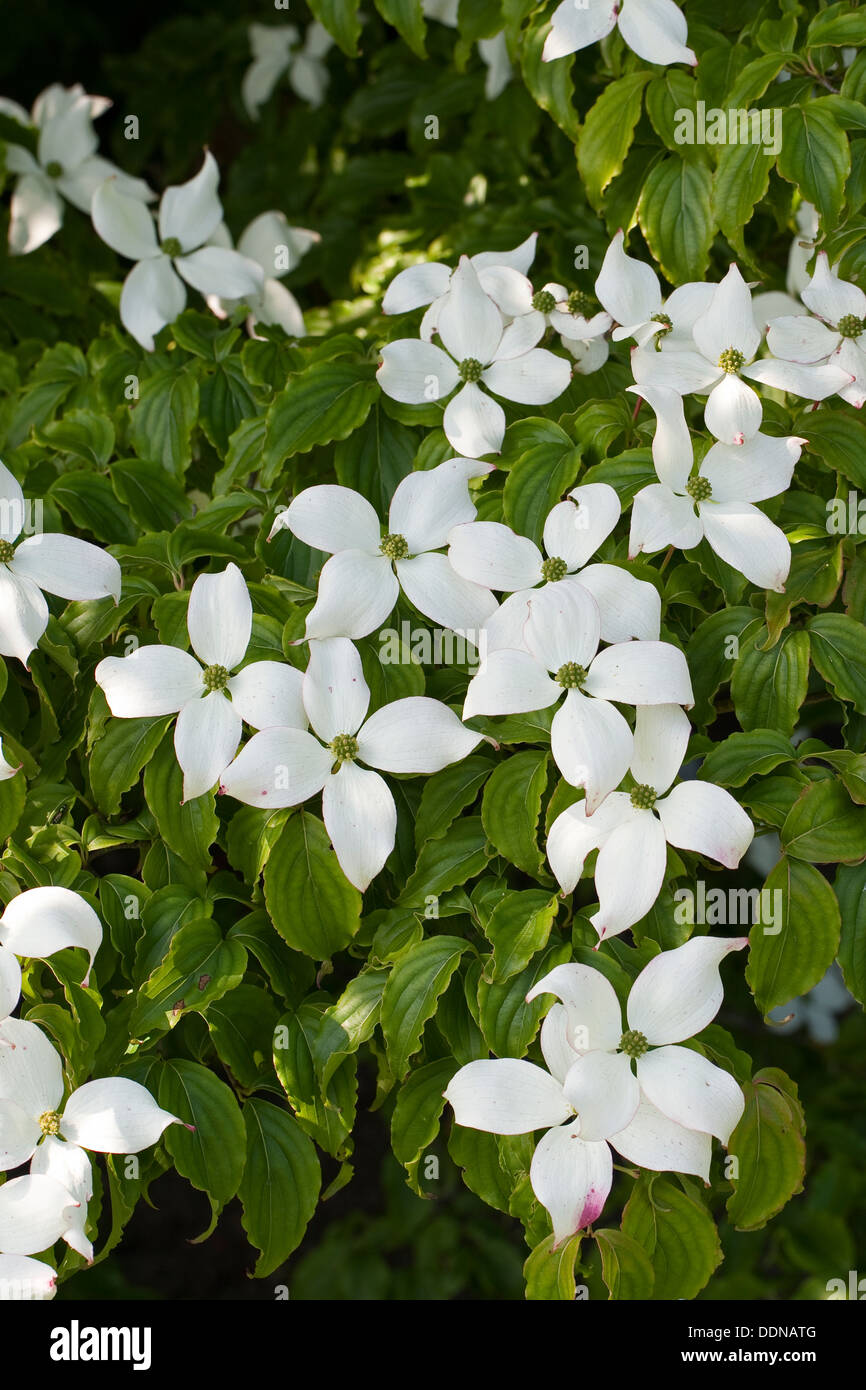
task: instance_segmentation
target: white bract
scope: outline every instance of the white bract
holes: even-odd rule
[[[524,327],[537,329],[540,336],[549,327],[570,341],[586,342],[603,336],[611,326],[611,316],[604,309],[598,310],[589,296],[578,290],[570,292],[561,283],[547,282],[541,290],[534,293],[528,281],[520,317],[525,318]]]
[[[619,934],[642,919],[655,903],[664,880],[668,846],[694,851],[734,869],[748,848],[755,832],[751,820],[733,796],[722,788],[705,781],[686,781],[669,790],[683,762],[691,731],[689,721],[678,704],[658,703],[637,708],[629,768],[636,784],[631,792],[611,792],[596,809],[586,801],[578,802],[559,815],[551,827],[547,843],[548,860],[564,894],[572,893],[581,876],[587,855],[598,849],[594,880],[600,907],[590,919],[600,938]]]
[[[53,1298],[56,1292],[56,1272],[52,1267],[42,1262],[23,1255],[0,1254],[0,1301],[47,1301]]]
[[[317,601],[306,619],[306,638],[314,639],[341,636],[360,639],[381,626],[395,606],[400,589],[420,612],[442,626],[465,633],[471,641],[496,609],[496,602],[489,590],[458,575],[441,550],[455,525],[472,522],[476,512],[468,487],[470,479],[489,473],[493,465],[466,458],[453,458],[428,471],[412,472],[397,485],[390,507],[386,535],[372,505],[358,493],[342,486],[320,485],[303,490],[276,519],[272,533],[285,528],[311,547],[330,553],[319,578]]]
[[[50,239],[64,222],[64,200],[89,215],[94,192],[106,178],[114,175],[127,194],[143,202],[154,196],[144,181],[124,175],[114,164],[97,155],[98,140],[92,122],[112,105],[107,98],[87,95],[79,84],[67,89],[55,83],[40,94],[33,106],[32,119],[38,138],[36,157],[25,146],[12,143],[6,145],[5,160],[7,169],[18,176],[13,191],[10,210],[9,245],[11,254],[29,254]],[[27,112],[7,103],[5,109],[24,125],[31,124]]]
[[[281,282],[282,278],[294,270],[311,247],[321,240],[319,233],[307,229],[291,227],[283,212],[269,211],[261,214],[250,223],[239,238],[236,249],[239,255],[259,266],[265,276],[261,292],[246,297],[246,303],[249,309],[248,328],[251,334],[256,323],[280,326],[289,336],[302,337],[305,332],[303,315],[297,300]],[[208,296],[209,307],[223,317],[234,308],[236,302],[216,296]],[[231,235],[223,222],[210,239],[210,244],[232,248]]]
[[[7,780],[14,776],[21,769],[21,764],[14,766],[9,763],[4,756],[3,749],[2,739],[0,739],[0,781]]]
[[[771,352],[777,357],[795,363],[839,367],[850,379],[837,390],[842,398],[859,409],[866,401],[866,295],[857,285],[840,279],[830,267],[826,252],[818,252],[814,274],[801,292],[802,301],[817,317],[797,315],[777,317],[769,325],[767,342]]]
[[[200,574],[191,588],[187,617],[188,634],[195,656],[175,646],[153,645],[140,648],[123,658],[105,657],[96,668],[95,677],[104,692],[113,715],[123,718],[154,718],[178,712],[173,744],[184,775],[184,801],[196,798],[212,788],[237,751],[244,720],[257,730],[302,718],[300,672],[282,662],[256,661],[238,670],[245,657],[252,632],[252,603],[241,571],[231,562],[221,574]]]
[[[551,1216],[556,1246],[599,1218],[613,1181],[610,1145],[627,1161],[651,1170],[690,1173],[708,1182],[713,1135],[726,1144],[745,1107],[742,1092],[734,1078],[693,1049],[676,1046],[708,1026],[724,999],[718,965],[729,952],[745,947],[748,939],[700,937],[653,958],[633,983],[627,1000],[625,1029],[620,1004],[612,985],[598,969],[578,964],[558,965],[527,994],[527,1003],[543,994],[555,994],[562,1002],[552,1007],[542,1026],[540,1044],[548,1071],[533,1063],[514,1059],[476,1060],[459,1069],[444,1092],[460,1125],[498,1134],[522,1134],[547,1129],[536,1147],[529,1174],[533,1191]]]
[[[465,256],[451,279],[447,297],[438,315],[437,331],[446,351],[431,342],[403,338],[383,346],[377,376],[382,390],[394,399],[411,404],[423,404],[453,396],[444,412],[443,429],[453,448],[463,456],[475,458],[500,451],[506,423],[503,408],[481,389],[482,385],[495,394],[524,404],[549,404],[566,389],[572,372],[566,360],[536,346],[544,327],[517,317],[506,327],[499,308],[482,288],[477,272]]]
[[[105,180],[94,194],[91,212],[94,227],[101,238],[123,257],[136,262],[124,281],[120,302],[120,319],[130,333],[147,351],[154,351],[154,335],[183,312],[187,298],[186,283],[203,294],[237,301],[262,296],[264,279],[261,267],[232,249],[207,243],[222,220],[222,208],[217,193],[220,172],[212,155],[206,151],[201,171],[186,183],[167,188],[161,197],[157,224],[144,204],[125,193],[114,178]]]
[[[580,50],[606,37],[617,26],[624,42],[640,57],[649,62],[665,66],[675,63],[686,63],[693,66],[698,62],[694,53],[686,44],[688,23],[674,0],[563,0],[552,16],[552,27],[543,47],[543,61],[550,61]]]
[[[4,1255],[27,1256],[48,1250],[57,1240],[71,1234],[76,1242],[81,1222],[80,1203],[57,1179],[41,1174],[30,1174],[5,1181],[0,1190],[0,1260]],[[0,1049],[1,1057],[10,1049]]]
[[[577,586],[591,594],[599,608],[601,641],[621,642],[633,637],[652,640],[659,637],[661,603],[657,588],[615,564],[586,564],[614,528],[622,512],[618,496],[609,484],[597,483],[574,487],[565,500],[555,504],[545,520],[542,539],[546,555],[528,538],[517,534],[501,523],[481,522],[454,527],[449,539],[449,559],[455,571],[466,580],[509,595],[489,620],[485,629],[486,651],[522,647],[526,601],[554,585],[566,588]]]
[[[317,20],[307,27],[302,48],[298,48],[299,32],[293,25],[277,27],[254,23],[249,26],[248,33],[253,59],[242,80],[242,98],[251,119],[258,119],[260,107],[268,100],[283,73],[287,73],[289,83],[296,94],[314,108],[322,104],[330,77],[323,59],[333,44],[333,38]]]
[[[346,878],[363,892],[380,871],[394,846],[397,820],[394,798],[383,778],[358,763],[390,773],[433,773],[463,758],[478,744],[480,736],[467,730],[448,706],[428,697],[408,697],[386,705],[367,718],[370,695],[357,650],[347,638],[334,638],[313,643],[302,689],[303,705],[313,733],[306,731],[306,719],[297,719],[291,727],[272,728],[252,737],[223,775],[220,790],[247,804],[264,808],[295,806],[322,791],[323,820]]]
[[[93,1253],[84,1232],[87,1204],[92,1193],[92,1173],[85,1149],[103,1153],[136,1153],[156,1142],[169,1124],[181,1123],[175,1116],[161,1109],[146,1088],[127,1078],[108,1078],[88,1082],[74,1090],[64,1103],[63,1060],[39,1028],[29,1021],[8,1018],[0,1027],[6,1046],[0,1048],[0,1171],[9,1171],[32,1159],[31,1173],[55,1182],[70,1194],[77,1206],[68,1214],[62,1237],[88,1259]]]
[[[482,289],[497,305],[508,319],[525,312],[532,293],[531,285],[526,276],[534,258],[538,233],[532,233],[525,241],[510,251],[477,253],[469,259],[476,272]],[[429,341],[435,331],[440,311],[446,302],[454,271],[447,264],[436,262],[422,262],[397,273],[383,296],[382,308],[384,313],[390,315],[406,313],[422,306],[428,306],[420,327],[420,337]]]
[[[582,804],[596,826],[596,818],[604,813],[605,798],[622,780],[634,755],[634,739],[628,723],[611,701],[637,706],[693,703],[693,694],[684,653],[669,643],[654,641],[622,642],[597,652],[600,626],[598,608],[592,596],[578,585],[557,584],[539,592],[526,603],[526,619],[523,631],[525,650],[501,649],[487,655],[468,687],[462,716],[519,714],[549,707],[564,697],[552,720],[551,744],[554,760],[568,783],[586,789],[586,801]]]
[[[753,361],[763,338],[756,323],[749,288],[733,263],[724,279],[715,287],[709,307],[697,318],[692,329],[693,347],[656,352],[639,347],[632,354],[631,365],[638,387],[659,388],[680,395],[709,392],[704,411],[705,425],[722,443],[741,445],[759,431],[762,419],[762,403],[757,393],[743,377],[818,401],[850,383],[851,375],[834,366],[802,365],[771,358]]]
[[[70,600],[90,600],[111,597],[117,602],[121,592],[121,569],[115,558],[94,544],[58,533],[40,533],[19,541],[25,518],[25,504],[21,485],[0,461],[0,655],[17,657],[25,664],[48,626],[49,610],[42,591]]]
[[[789,252],[786,279],[786,287],[790,296],[800,295],[810,281],[808,266],[813,254],[820,227],[819,217],[816,208],[806,200],[799,204],[795,217],[798,233],[793,239]]]
[[[753,504],[787,490],[805,440],[797,437],[775,438],[759,433],[740,447],[716,442],[707,453],[694,476],[690,476],[692,465],[691,455],[681,454],[678,469],[665,469],[665,480],[640,490],[634,498],[629,541],[630,559],[642,551],[652,553],[670,545],[682,550],[697,546],[704,537],[719,557],[761,588],[783,593],[791,562],[791,547],[782,530]]]
[[[624,253],[624,232],[620,229],[612,239],[595,284],[596,295],[615,326],[611,337],[617,342],[632,336],[639,345],[668,350],[693,348],[692,330],[698,319],[708,308],[714,294],[714,286],[703,282],[690,282],[680,286],[664,301],[657,275],[651,266]]]
[[[102,925],[95,911],[80,894],[60,886],[42,886],[19,893],[9,902],[0,918],[0,962],[4,951],[18,957],[46,959],[58,951],[70,948],[83,948],[88,954],[90,969],[103,938]],[[89,971],[83,982],[88,982]]]

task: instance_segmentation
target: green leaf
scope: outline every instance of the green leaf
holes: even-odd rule
[[[816,411],[811,410],[800,413],[792,427],[794,433],[806,438],[805,451],[833,470],[841,473],[858,487],[866,490],[866,426],[850,414],[823,406]]]
[[[852,10],[846,0],[840,3],[832,4],[810,20],[806,38],[807,47],[815,47],[824,45],[857,47],[866,44],[866,14],[856,8]]]
[[[173,529],[178,522],[191,517],[193,509],[182,488],[160,465],[143,460],[132,458],[113,462],[110,470],[112,486],[120,502],[127,507],[142,529],[156,532]]]
[[[839,862],[853,863],[866,858],[866,809],[853,804],[841,781],[829,779],[810,784],[792,807],[781,829],[782,849],[792,858],[820,864]]]
[[[838,958],[847,988],[861,1004],[866,1005],[866,863],[855,866],[841,866],[837,871],[834,886],[841,914],[841,935]]]
[[[242,1223],[250,1240],[261,1252],[254,1273],[261,1278],[273,1272],[299,1245],[317,1204],[321,1185],[321,1170],[314,1146],[295,1119],[286,1111],[269,1102],[254,1098],[246,1101],[242,1110],[247,1134],[246,1161],[239,1193],[243,1209]]]
[[[480,816],[466,816],[454,821],[447,834],[439,838],[427,840],[421,848],[414,870],[397,901],[400,906],[423,908],[432,899],[476,876],[483,871],[488,861],[486,834]]]
[[[140,987],[131,1023],[134,1035],[139,1036],[153,1031],[173,1028],[185,1012],[204,1012],[212,1001],[221,997],[240,983],[247,964],[246,950],[235,941],[223,940],[219,928],[212,920],[201,918],[181,927],[173,937],[166,959]]]
[[[416,433],[388,416],[377,401],[364,422],[348,439],[338,442],[334,451],[334,466],[338,483],[358,491],[370,502],[381,517],[385,517],[397,486],[412,470],[418,442]]]
[[[723,741],[712,748],[702,764],[698,774],[701,779],[727,787],[744,785],[752,776],[766,774],[782,763],[793,761],[796,755],[790,740],[777,731],[769,729],[756,729],[751,731],[731,734]]]
[[[299,453],[309,452],[313,447],[345,439],[364,422],[379,389],[375,379],[375,368],[372,363],[338,360],[314,364],[290,380],[287,386],[275,398],[268,411],[266,439],[263,462],[266,477],[272,480],[285,460]]]
[[[544,422],[552,436],[554,431],[562,438],[551,438],[550,443],[540,443],[523,453],[511,469],[506,480],[503,497],[504,517],[510,527],[541,545],[544,521],[552,507],[576,480],[580,463],[581,447],[575,447],[566,434],[551,422]]]
[[[444,1092],[456,1069],[456,1062],[451,1058],[432,1062],[415,1070],[399,1088],[391,1123],[391,1144],[395,1157],[407,1168],[409,1185],[420,1195],[421,1191],[417,1170],[425,1151],[437,1138],[441,1114],[445,1107]]]
[[[217,838],[218,822],[214,807],[215,801],[213,791],[183,803],[183,774],[177,762],[171,733],[166,735],[145,768],[144,785],[146,800],[157,821],[162,838],[187,864],[207,870],[211,867],[210,847]]]
[[[714,176],[712,200],[715,216],[722,231],[734,249],[741,255],[747,255],[742,231],[750,221],[755,208],[766,195],[771,170],[775,162],[775,155],[766,153],[762,145],[746,143],[727,145],[722,149]]]
[[[816,614],[809,620],[808,629],[812,660],[818,671],[839,698],[850,701],[859,713],[866,714],[866,628],[854,619],[839,613]]]
[[[635,1187],[623,1213],[622,1231],[639,1245],[649,1258],[654,1274],[652,1300],[692,1299],[704,1288],[723,1257],[717,1230],[710,1215],[701,1203],[681,1190],[671,1179],[660,1177],[643,1177]]]
[[[385,20],[394,26],[414,53],[423,59],[426,55],[425,43],[426,25],[422,9],[421,0],[375,0],[376,8]]]
[[[317,960],[326,960],[349,944],[359,928],[363,896],[343,875],[323,823],[303,809],[289,819],[271,850],[264,874],[265,897],[269,913],[278,932],[290,946]]]
[[[350,57],[357,56],[357,41],[361,33],[360,0],[309,0],[309,7],[313,15],[334,38],[341,49]]]
[[[130,414],[129,441],[139,458],[158,464],[169,473],[182,478],[192,459],[191,436],[198,415],[199,391],[197,379],[189,369],[178,371],[170,368],[159,370],[142,382],[139,399]]]
[[[642,1300],[652,1298],[655,1279],[652,1263],[646,1251],[638,1242],[623,1231],[612,1229],[601,1229],[594,1232],[602,1262],[602,1277],[612,1300]]]
[[[493,946],[493,979],[498,982],[506,980],[523,970],[535,953],[546,946],[559,906],[559,896],[535,889],[510,892],[497,903],[484,927],[485,934]]]
[[[212,1215],[211,1231],[221,1209],[237,1192],[244,1171],[245,1133],[241,1111],[230,1088],[203,1065],[181,1058],[170,1058],[162,1064],[159,1082],[159,1104],[182,1121],[182,1125],[170,1125],[163,1136],[166,1149],[173,1159],[178,1172],[196,1188],[207,1193],[211,1201]]]
[[[603,193],[612,180],[621,172],[641,114],[644,87],[652,77],[652,71],[646,69],[624,76],[607,84],[598,99],[587,113],[577,144],[577,160],[579,173],[589,202],[598,210]]]
[[[142,770],[150,761],[163,739],[168,723],[168,718],[146,719],[122,719],[108,719],[103,735],[94,745],[88,764],[90,783],[97,806],[106,816],[119,813],[122,795],[137,782]]]
[[[273,1080],[273,1036],[280,1014],[269,992],[252,984],[242,983],[220,999],[212,1002],[207,1011],[207,1022],[213,1044],[220,1059],[241,1086],[250,1090],[267,1080]]]
[[[745,628],[758,617],[756,610],[748,607],[736,607],[722,610],[711,615],[695,629],[686,647],[686,653],[692,680],[695,705],[689,713],[693,724],[704,725],[713,722],[717,716],[712,702],[720,686],[730,677],[737,647],[736,641]]]
[[[422,942],[405,953],[394,966],[385,985],[382,1003],[381,1024],[391,1068],[396,1078],[402,1078],[408,1070],[410,1060],[420,1046],[425,1023],[434,1015],[437,1000],[447,987],[468,944],[464,939],[450,936],[437,936]]]
[[[545,750],[532,750],[514,754],[496,767],[486,784],[482,801],[482,823],[488,838],[500,854],[534,879],[543,876],[544,856],[537,845],[537,832],[542,800],[547,785],[549,756]]]
[[[98,468],[104,467],[113,452],[115,436],[111,421],[104,416],[99,416],[88,410],[75,409],[65,412],[61,420],[46,424],[41,431],[36,431],[37,441],[57,451],[70,454]]]
[[[0,845],[14,833],[24,811],[27,792],[27,786],[23,775],[18,775],[0,782]]]
[[[427,839],[441,837],[458,815],[475,801],[479,791],[495,766],[488,758],[472,755],[434,774],[425,780],[415,826],[415,848],[419,850]]]
[[[779,174],[799,189],[802,196],[816,206],[824,226],[832,226],[839,217],[844,199],[845,184],[851,169],[850,147],[846,136],[820,98],[784,109],[782,121],[782,142],[777,164]]]
[[[549,28],[547,21],[543,16],[532,21],[524,30],[521,51],[521,62],[523,78],[529,92],[539,107],[546,111],[572,141],[576,140],[579,130],[579,118],[572,104],[573,87],[572,74],[573,60],[571,56],[551,62],[542,62],[542,52]]]
[[[839,906],[830,884],[811,864],[783,857],[768,876],[761,893],[774,895],[767,900],[772,906],[773,925],[766,920],[752,926],[746,980],[755,997],[756,1005],[765,1017],[776,1005],[787,1003],[810,989],[822,979],[837,952],[841,926]],[[770,915],[762,911],[762,919]]]
[[[552,1234],[535,1247],[523,1265],[526,1284],[525,1298],[530,1301],[574,1301],[576,1294],[575,1265],[582,1239],[582,1233],[577,1233],[555,1248]]]
[[[760,649],[767,636],[766,627],[757,623],[741,633],[739,655],[734,665],[731,681],[731,691],[738,720],[744,730],[773,729],[788,735],[792,733],[797,722],[799,710],[806,695],[808,682],[810,650],[809,634],[802,630],[786,631],[776,645],[768,651]]]
[[[780,1211],[791,1198],[802,1190],[805,1171],[805,1120],[794,1083],[782,1072],[773,1067],[761,1071],[744,1084],[745,1110],[728,1143],[729,1162],[736,1159],[737,1175],[730,1175],[735,1188],[726,1205],[728,1217],[737,1230],[758,1230]]]
[[[638,207],[638,222],[652,253],[667,278],[676,285],[686,281],[703,279],[707,270],[710,249],[716,230],[712,207],[713,176],[705,165],[671,155],[653,168],[644,184]]]

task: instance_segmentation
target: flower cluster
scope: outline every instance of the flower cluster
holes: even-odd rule
[[[126,1077],[104,1077],[70,1089],[64,1077],[63,1059],[37,1024],[11,1015],[20,1001],[22,982],[20,958],[44,960],[69,947],[86,950],[91,970],[102,939],[102,926],[94,910],[82,896],[64,887],[38,887],[14,897],[0,919],[0,1171],[7,1173],[27,1166],[27,1172],[7,1179],[0,1187],[0,1298],[6,1289],[20,1290],[18,1297],[52,1298],[55,1286],[55,1269],[31,1257],[50,1248],[60,1239],[89,1262],[94,1253],[87,1231],[88,1206],[94,1190],[89,1152],[104,1154],[136,1154],[156,1143],[168,1125],[182,1122],[159,1106],[145,1087]]]

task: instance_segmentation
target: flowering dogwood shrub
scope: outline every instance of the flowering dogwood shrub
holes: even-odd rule
[[[649,1299],[817,1297],[852,1264],[865,1217],[863,1128],[852,1127],[866,997],[866,528],[866,428],[857,414],[866,396],[866,13],[854,4],[566,0],[310,0],[287,17],[252,4],[156,28],[133,54],[98,71],[0,101],[6,254],[0,287],[0,1298],[47,1298],[93,1281],[167,1183],[195,1188],[202,1216],[177,1242],[243,1223],[237,1270],[301,1297],[351,1297],[354,1260],[385,1298],[405,1296],[386,1256],[409,1243],[412,1297]],[[353,1191],[381,1162],[387,1214],[359,1227]],[[430,1274],[434,1249],[450,1252],[457,1275]]]

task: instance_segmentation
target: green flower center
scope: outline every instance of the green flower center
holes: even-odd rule
[[[203,674],[203,682],[209,693],[225,690],[229,679],[229,672],[224,666],[218,665],[211,665],[204,669]]]
[[[638,784],[632,791],[630,795],[631,804],[637,809],[650,810],[654,807],[657,799],[657,794],[654,788],[648,784]]]
[[[481,363],[476,359],[472,358],[466,358],[458,365],[458,372],[462,381],[469,383],[477,383],[481,378],[483,367]]]
[[[588,673],[584,667],[573,661],[569,661],[563,664],[555,674],[554,680],[566,689],[581,689],[586,680]]]
[[[61,1118],[60,1113],[53,1111],[45,1111],[40,1116],[38,1122],[43,1135],[48,1136],[57,1136],[60,1130]]]
[[[588,318],[595,312],[596,304],[592,296],[580,290],[574,290],[569,294],[567,303],[569,312],[578,315]]]
[[[531,303],[533,309],[539,311],[544,314],[550,313],[555,307],[556,301],[554,296],[550,291],[542,290],[537,292],[533,295]]]
[[[14,545],[10,542],[5,540],[0,540],[0,563],[8,563],[12,561],[15,551]]]
[[[557,582],[565,578],[568,572],[568,567],[566,562],[560,557],[550,557],[543,561],[541,568],[543,579],[548,582]]]
[[[64,174],[63,166],[57,161],[50,161],[45,167],[45,173],[51,178],[58,179]]]
[[[685,486],[686,493],[697,503],[705,502],[711,498],[712,494],[712,486],[708,479],[702,476],[696,476],[688,480]]]
[[[655,336],[654,346],[656,351],[661,351],[662,343],[662,339],[673,330],[673,325],[669,316],[662,312],[651,315],[650,321],[660,323],[662,326]]]
[[[850,314],[842,317],[837,324],[838,331],[842,337],[856,339],[863,333],[866,328],[866,322],[862,319],[854,315]]]
[[[618,1050],[633,1059],[639,1058],[645,1054],[650,1047],[644,1034],[636,1030],[626,1030],[621,1038]]]
[[[161,243],[161,251],[167,256],[171,258],[177,257],[182,254],[182,246],[178,238],[170,237]]]
[[[409,554],[408,544],[404,536],[396,533],[389,533],[383,538],[380,548],[382,554],[393,560],[405,559]]]
[[[358,756],[358,742],[355,736],[347,734],[339,734],[327,745],[335,757],[336,762],[335,766],[340,766],[343,762],[352,761]]]
[[[745,356],[741,351],[733,347],[729,347],[722,352],[718,359],[718,365],[726,374],[736,374],[743,366],[745,362]]]

